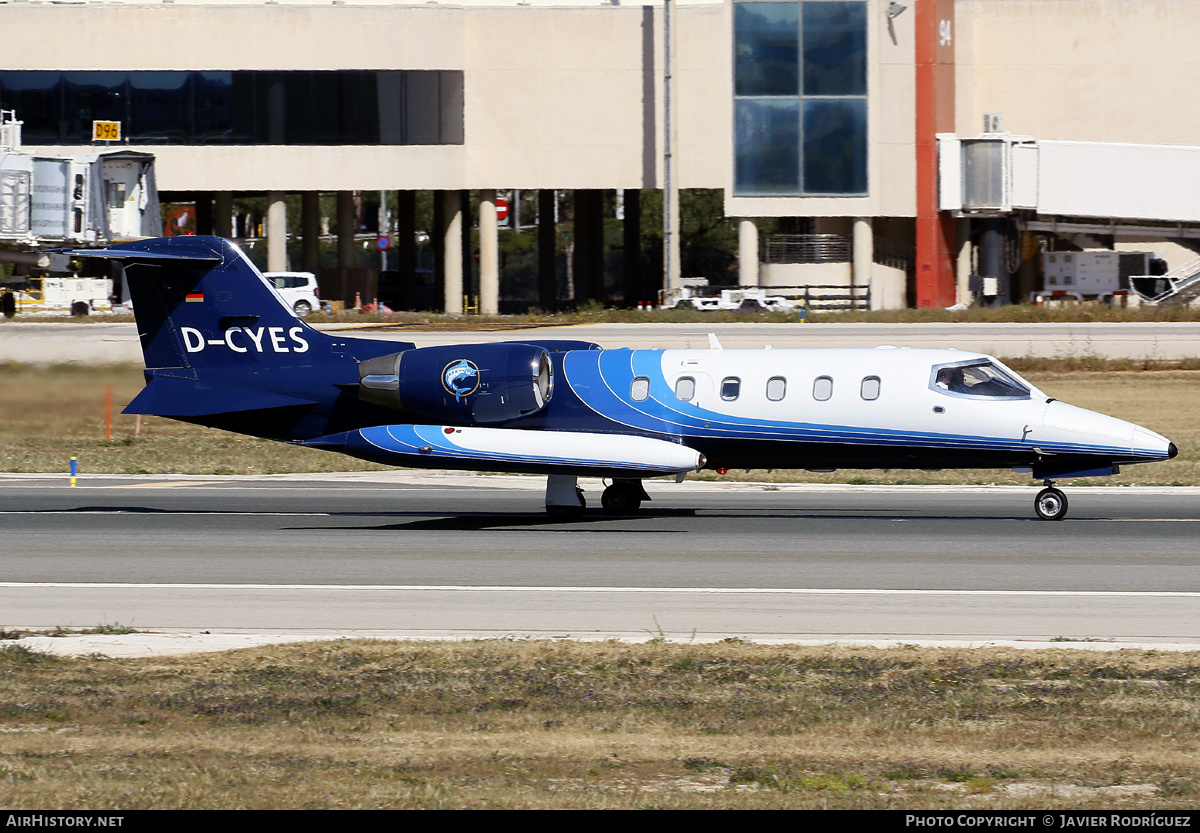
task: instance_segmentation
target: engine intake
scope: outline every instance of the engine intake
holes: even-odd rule
[[[500,343],[418,348],[360,362],[358,396],[363,401],[441,422],[464,424],[495,424],[530,415],[543,409],[553,394],[553,367],[548,350],[540,346],[520,343]]]

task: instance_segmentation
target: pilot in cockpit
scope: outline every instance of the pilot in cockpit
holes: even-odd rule
[[[968,388],[964,379],[964,374],[962,368],[958,367],[948,367],[939,369],[936,379],[936,384],[938,387],[951,392],[960,393],[968,393]]]

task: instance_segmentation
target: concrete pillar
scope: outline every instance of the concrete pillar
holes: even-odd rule
[[[442,191],[438,195],[440,201],[443,226],[439,231],[442,240],[443,260],[443,308],[447,314],[461,314],[463,310],[463,263],[462,252],[463,228],[462,191]]]
[[[859,290],[851,294],[858,296],[860,292],[870,286],[873,260],[873,230],[872,219],[859,217],[853,220],[851,285]]]
[[[957,238],[958,244],[958,249],[956,261],[956,302],[969,305],[973,302],[970,284],[970,278],[973,271],[972,266],[972,246],[970,238],[970,228],[971,220],[967,218],[960,218],[958,222]]]
[[[758,229],[756,223],[752,219],[743,218],[739,221],[738,232],[738,273],[740,286],[755,287],[759,285],[759,246]]]
[[[544,312],[554,312],[557,308],[556,239],[555,207],[556,193],[553,189],[540,189],[538,196],[538,239],[537,243],[538,259],[537,271],[539,308]]]
[[[316,274],[320,267],[320,245],[321,241],[320,212],[320,196],[318,191],[307,191],[302,194],[301,221],[303,240],[303,269]]]
[[[498,236],[498,225],[496,207],[496,191],[492,189],[480,190],[479,213],[479,265],[480,315],[498,315],[499,283]]]
[[[281,191],[270,191],[268,195],[267,224],[268,271],[287,271],[287,227],[286,194]]]
[[[216,191],[213,196],[213,233],[220,237],[233,238],[233,194],[229,191]]]
[[[981,231],[979,254],[979,273],[981,277],[981,289],[986,289],[989,283],[987,278],[995,278],[996,296],[985,295],[987,303],[1000,304],[1008,302],[1008,275],[1006,254],[1007,238],[1007,220],[1003,218],[985,218],[978,221]]]

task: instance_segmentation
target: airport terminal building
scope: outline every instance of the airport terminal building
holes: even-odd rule
[[[154,153],[160,191],[196,201],[200,230],[231,236],[233,195],[267,195],[266,235],[271,269],[316,269],[319,194],[337,194],[342,266],[352,265],[352,192],[399,191],[395,256],[402,272],[415,270],[413,194],[433,191],[438,295],[447,310],[460,312],[465,270],[478,269],[481,312],[496,311],[503,280],[497,253],[497,194],[573,192],[573,298],[604,298],[603,232],[608,192],[621,191],[625,219],[639,216],[639,193],[668,187],[722,190],[725,214],[739,223],[739,283],[764,286],[843,285],[868,289],[872,307],[943,306],[987,296],[1023,297],[1031,288],[1020,267],[1040,250],[1154,249],[1174,267],[1190,259],[1200,230],[1200,111],[1185,104],[1200,80],[1191,48],[1200,34],[1200,0],[677,0],[671,4],[554,0],[402,3],[385,0],[164,0],[0,1],[0,107],[23,121],[24,146],[48,153],[89,152],[93,120],[119,121],[129,149]],[[790,218],[787,239],[764,239],[761,218]],[[543,307],[555,303],[554,261],[542,259],[551,274],[538,286]],[[287,228],[285,199],[302,194],[300,228]],[[285,262],[287,235],[304,238],[302,264]],[[657,286],[680,281],[677,272],[631,278]],[[478,252],[463,243],[472,222],[478,222]],[[543,225],[552,222],[553,201],[539,198]]]

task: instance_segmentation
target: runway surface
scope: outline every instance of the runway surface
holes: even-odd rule
[[[1032,512],[1033,487],[829,487],[649,482],[652,501],[640,517],[609,517],[595,510],[578,523],[551,522],[542,512],[541,478],[396,473],[219,478],[119,476],[88,478],[74,490],[47,475],[0,475],[0,627],[87,627],[118,622],[143,629],[192,632],[375,633],[392,635],[703,639],[933,641],[979,644],[992,641],[1111,640],[1116,644],[1200,644],[1200,489],[1079,488],[1068,490],[1072,510],[1064,522],[1039,522]],[[598,482],[585,483],[592,507],[599,503]]]
[[[725,347],[873,347],[884,344],[906,347],[951,347],[1003,357],[1039,357],[1084,356],[1164,360],[1200,357],[1200,322],[1032,324],[935,323],[925,324],[777,324],[756,322],[752,323],[640,324],[604,324],[552,327],[529,327],[487,332],[432,332],[425,328],[342,329],[357,336],[415,342],[417,347],[530,338],[586,340],[609,347],[658,348],[708,347],[707,332],[716,333]],[[0,324],[0,362],[74,362],[85,363],[142,362],[135,324],[87,324],[10,322]],[[309,319],[320,326],[320,317]]]

